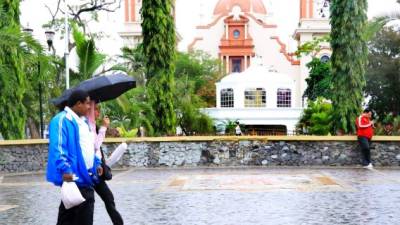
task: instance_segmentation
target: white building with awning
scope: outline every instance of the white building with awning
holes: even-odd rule
[[[292,133],[300,117],[303,108],[299,107],[295,107],[294,101],[301,101],[301,96],[296,96],[295,88],[297,84],[294,78],[286,74],[277,72],[273,68],[254,63],[244,71],[239,73],[232,73],[226,76],[216,83],[216,100],[217,104],[216,108],[207,108],[202,111],[214,119],[216,126],[232,121],[238,121],[251,131],[258,133],[263,131],[268,133],[268,131],[280,133]]]

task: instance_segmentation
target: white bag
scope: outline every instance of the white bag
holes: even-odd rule
[[[85,200],[79,190],[75,182],[63,182],[61,189],[61,199],[66,209],[69,209],[80,204],[84,202]]]
[[[110,167],[116,163],[122,156],[126,150],[127,149],[127,145],[126,143],[122,143],[117,147],[111,155],[106,161],[106,164]]]

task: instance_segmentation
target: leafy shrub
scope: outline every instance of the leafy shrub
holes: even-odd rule
[[[385,135],[389,136],[396,135],[400,135],[400,116],[393,116],[392,114],[388,114],[381,120],[377,123],[375,124],[375,128],[374,133],[377,135]]]
[[[322,98],[318,98],[314,101],[308,101],[308,106],[303,112],[299,122],[296,127],[299,133],[303,134],[320,135],[327,135],[331,134],[333,129],[332,124],[332,119],[333,109],[331,103],[326,100]]]
[[[121,137],[130,138],[132,137],[136,137],[138,132],[138,129],[136,128],[129,130],[127,130],[123,127],[117,127],[117,129]]]

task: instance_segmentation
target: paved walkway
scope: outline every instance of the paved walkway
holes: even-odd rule
[[[118,172],[109,184],[114,192],[117,205],[122,214],[126,224],[156,225],[161,224],[214,224],[229,225],[256,224],[290,225],[313,224],[400,224],[399,210],[400,206],[400,169],[383,169],[369,170],[358,168],[339,168],[309,169],[292,167],[294,168],[211,168],[189,169],[134,169]],[[59,202],[59,189],[45,182],[43,175],[25,175],[0,177],[0,224],[14,225],[27,224],[32,225],[55,224]],[[101,201],[97,196],[94,216],[96,225],[111,224],[108,216]]]

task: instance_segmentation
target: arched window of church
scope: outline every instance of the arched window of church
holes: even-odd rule
[[[289,89],[279,88],[277,91],[277,107],[288,108],[292,107],[291,106],[291,90]]]
[[[224,108],[233,108],[234,106],[234,92],[232,88],[228,88],[226,89],[222,89],[221,92],[221,107]]]
[[[234,29],[233,34],[234,39],[238,39],[240,36],[240,31],[239,30],[235,30]]]
[[[264,88],[246,88],[244,93],[245,97],[244,106],[247,107],[266,107],[266,92]]]

